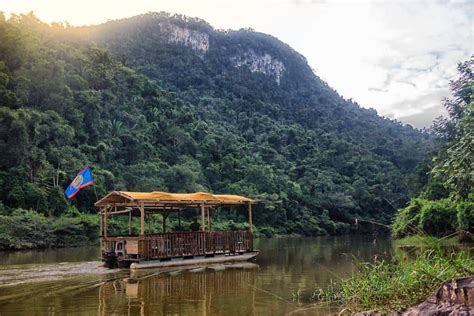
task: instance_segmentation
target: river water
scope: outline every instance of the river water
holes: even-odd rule
[[[338,306],[316,305],[311,299],[312,293],[319,288],[327,286],[331,281],[351,274],[357,261],[372,261],[374,257],[391,256],[393,249],[390,239],[384,237],[362,236],[341,236],[337,237],[257,239],[256,246],[261,251],[255,261],[230,265],[219,265],[202,268],[174,268],[133,272],[126,270],[111,270],[100,267],[98,246],[40,251],[0,252],[0,315],[171,315],[320,315],[337,314]]]

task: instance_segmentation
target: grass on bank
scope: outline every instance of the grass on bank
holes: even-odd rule
[[[395,240],[394,242],[397,247],[407,248],[411,247],[422,248],[422,249],[427,248],[438,249],[438,251],[440,247],[457,247],[460,245],[459,241],[458,232],[441,238],[433,236],[430,236],[425,234],[408,236],[400,239]]]
[[[424,249],[414,258],[406,258],[376,261],[371,263],[358,263],[357,270],[351,277],[332,284],[327,288],[316,291],[315,296],[320,300],[329,302],[338,303],[352,312],[367,310],[377,310],[382,312],[395,311],[402,311],[425,300],[440,286],[441,282],[451,278],[460,277],[474,274],[474,261],[471,254],[465,251],[452,251],[445,253],[440,249]]]

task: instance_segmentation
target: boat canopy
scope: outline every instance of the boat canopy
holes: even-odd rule
[[[256,201],[243,196],[224,194],[212,194],[203,192],[189,193],[172,193],[156,191],[150,192],[112,191],[94,204],[100,209],[99,213],[101,217],[101,236],[107,237],[107,218],[111,215],[129,215],[129,234],[131,234],[131,221],[133,216],[140,216],[140,235],[145,235],[145,218],[147,213],[160,213],[163,218],[163,232],[166,232],[166,219],[171,212],[178,212],[179,217],[181,209],[196,208],[200,210],[201,216],[201,230],[205,232],[206,222],[206,211],[207,213],[208,229],[211,230],[212,222],[212,214],[216,208],[223,206],[246,206],[248,212],[249,224],[249,229],[252,233],[252,206]]]
[[[203,192],[189,193],[172,193],[156,191],[150,192],[113,191],[95,203],[95,207],[108,207],[113,208],[117,211],[124,208],[133,208],[142,206],[149,209],[162,210],[177,210],[190,207],[213,207],[239,205],[256,204],[254,200],[243,196],[224,194],[212,194]]]

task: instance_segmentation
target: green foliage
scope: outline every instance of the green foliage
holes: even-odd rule
[[[471,59],[458,65],[459,78],[451,83],[453,98],[445,100],[445,106],[449,114],[449,119],[439,120],[435,126],[438,133],[448,140],[446,147],[434,158],[434,166],[431,172],[435,178],[439,178],[450,191],[454,199],[467,199],[470,193],[473,193],[474,177],[474,77],[473,69],[474,68],[474,56]]]
[[[96,216],[87,214],[79,214],[73,217],[65,216],[60,217],[54,220],[52,224],[53,229],[53,233],[55,237],[54,247],[65,247],[73,245],[82,245],[94,242],[98,239],[99,229],[99,222]]]
[[[409,235],[414,234],[421,233],[418,229],[419,218],[420,211],[427,201],[420,198],[416,198],[411,200],[407,207],[400,209],[396,215],[392,224],[392,230],[394,237],[399,238]]]
[[[402,206],[421,185],[411,175],[432,145],[428,134],[378,116],[375,111],[362,109],[357,103],[343,99],[316,76],[301,55],[271,36],[250,31],[217,31],[201,20],[163,14],[152,13],[95,27],[80,28],[49,26],[32,15],[14,15],[8,20],[0,19],[0,169],[0,200],[6,215],[18,207],[48,216],[47,222],[63,216],[73,204],[81,214],[94,214],[94,200],[112,190],[205,191],[248,195],[262,201],[255,208],[255,227],[264,226],[263,234],[296,234],[313,235],[336,234],[353,231],[356,218],[388,223],[396,207]],[[285,63],[286,69],[279,82],[271,75],[251,71],[246,67],[237,67],[232,61],[253,51],[257,56],[267,54]],[[208,34],[211,45],[206,53],[169,40],[165,25],[173,25]],[[77,172],[89,162],[92,166],[96,183],[68,202],[61,193]],[[68,217],[51,228],[56,233],[54,244],[69,244],[68,234],[76,236],[81,229],[88,233],[93,225],[88,220]],[[240,218],[222,218],[222,223],[238,222]]]
[[[333,284],[330,288],[317,290],[315,297],[326,300],[338,301],[348,308],[353,312],[364,310],[376,310],[382,312],[396,311],[400,312],[411,306],[422,302],[434,292],[443,281],[453,278],[465,276],[474,273],[474,262],[470,254],[462,251],[445,254],[441,252],[432,250],[425,250],[413,259],[391,260],[377,260],[372,263],[359,263],[357,271],[352,277]]]
[[[432,201],[420,198],[416,198],[411,200],[409,204],[406,208],[399,210],[392,225],[392,230],[395,238],[399,238],[411,235],[422,235],[445,236],[453,233],[459,230],[472,230],[473,226],[473,212],[474,202],[470,201],[461,201],[455,202],[448,198]]]
[[[444,199],[446,200],[431,201],[427,203],[421,208],[418,227],[427,234],[437,236],[443,236],[448,235],[455,232],[457,226],[456,223],[456,208],[453,204],[449,199]]]
[[[474,229],[474,202],[472,202],[474,199],[471,198],[470,201],[461,201],[458,203],[456,208],[457,218],[458,229],[466,231],[473,231]]]
[[[29,211],[21,209],[16,209],[9,215],[0,215],[0,250],[39,248],[56,247],[74,246],[87,244],[96,241],[98,237],[99,225],[97,217],[92,215],[80,214],[63,216],[54,218],[49,218],[34,211]]]
[[[36,212],[17,209],[10,216],[0,215],[0,250],[9,249],[45,248],[51,246],[54,242],[54,238],[51,225],[44,216]]]

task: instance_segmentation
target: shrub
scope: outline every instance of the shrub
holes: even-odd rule
[[[423,235],[442,236],[448,235],[460,230],[472,231],[474,227],[474,219],[473,202],[469,201],[454,201],[448,198],[432,201],[420,198],[416,198],[411,200],[409,204],[406,208],[400,210],[396,216],[392,225],[392,231],[395,238],[401,238],[406,236],[419,234]]]
[[[33,211],[29,211],[21,209],[16,209],[10,216],[0,215],[0,250],[11,249],[43,248],[52,246],[55,239],[50,224],[45,216]]]
[[[431,201],[427,201],[421,210],[419,218],[418,228],[429,235],[440,236],[444,236],[455,232],[457,228],[456,209],[456,204],[449,199],[441,199],[443,200]]]
[[[81,214],[73,216],[51,217],[47,217],[42,214],[30,210],[16,209],[9,215],[0,215],[0,250],[17,249],[15,250],[37,248],[60,247],[83,245],[97,240],[99,229],[98,218],[94,215]]]
[[[420,198],[416,198],[411,200],[409,204],[406,208],[399,210],[396,216],[392,225],[392,230],[394,237],[399,238],[416,233],[417,233],[416,228],[418,224],[419,218],[419,214],[422,208],[427,201]]]
[[[275,234],[275,229],[269,226],[262,226],[257,228],[257,236],[260,237],[260,236],[267,237],[273,237]]]
[[[474,231],[474,202],[470,201],[463,201],[457,204],[457,221],[459,229],[464,230],[470,231]]]
[[[79,217],[60,217],[53,221],[52,225],[55,238],[54,246],[58,247],[77,246],[86,244],[98,239],[99,229],[98,220],[86,215],[83,215]]]

